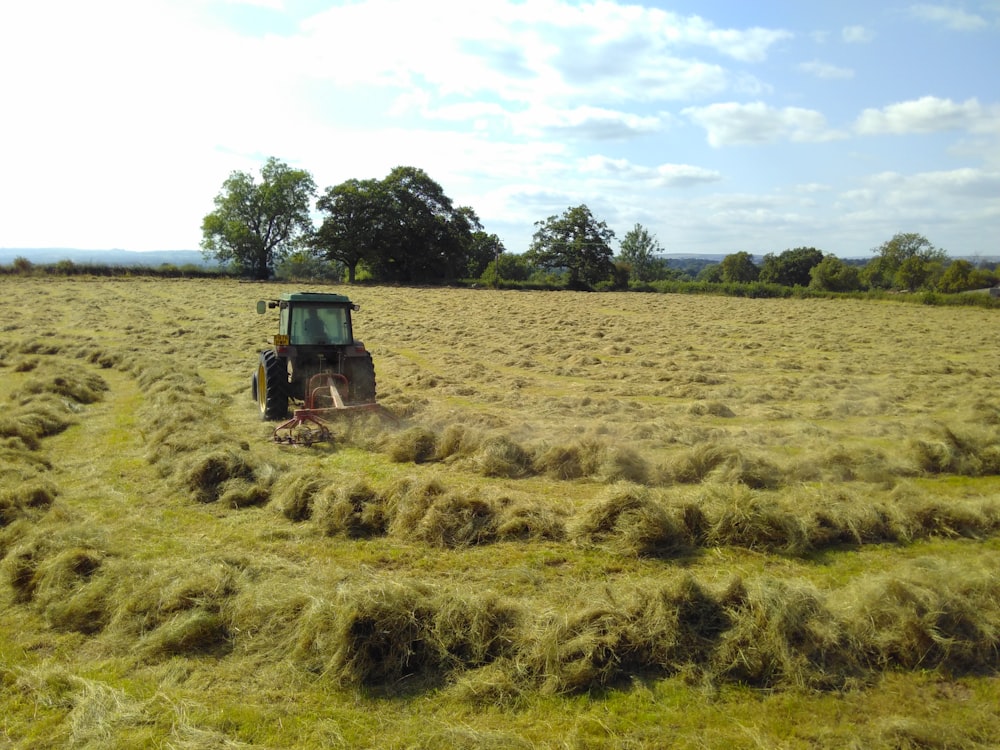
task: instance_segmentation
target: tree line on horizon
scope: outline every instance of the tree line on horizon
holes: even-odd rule
[[[611,246],[616,234],[583,204],[536,222],[531,245],[524,254],[509,253],[497,235],[486,232],[473,207],[455,205],[439,184],[420,168],[399,165],[383,179],[349,179],[318,194],[311,174],[270,157],[261,169],[259,181],[246,172],[233,171],[214,200],[216,209],[202,219],[203,254],[238,273],[262,280],[275,276],[332,278],[353,283],[360,280],[390,283],[445,283],[460,280],[479,280],[486,284],[537,284],[575,289],[626,289],[673,281],[694,281],[712,284],[765,284],[837,292],[881,290],[960,292],[994,286],[1000,277],[1000,268],[954,258],[917,233],[899,233],[873,250],[874,257],[864,264],[852,263],[809,246],[766,254],[758,265],[751,253],[739,251],[697,269],[679,268],[662,258],[663,249],[648,229],[637,223],[620,241],[617,255]],[[313,199],[321,222],[314,227],[312,216]]]

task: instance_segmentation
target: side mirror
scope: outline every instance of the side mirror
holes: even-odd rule
[[[356,312],[360,310],[360,305],[356,303],[355,303],[351,305],[351,309]]]
[[[267,304],[265,300],[259,300],[256,304],[256,310],[258,314],[266,314]]]

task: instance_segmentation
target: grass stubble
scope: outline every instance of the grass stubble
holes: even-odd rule
[[[0,643],[1,737],[15,746],[328,747],[761,747],[986,747],[1000,743],[997,672],[999,632],[1000,416],[992,393],[997,362],[988,311],[845,302],[366,288],[351,291],[366,310],[355,324],[376,356],[382,401],[405,420],[398,429],[365,419],[337,423],[335,444],[304,450],[272,445],[249,397],[249,371],[273,323],[252,313],[253,301],[279,289],[228,282],[40,280],[10,281],[0,345],[0,562],[4,629]],[[20,322],[28,300],[51,311],[42,330]]]

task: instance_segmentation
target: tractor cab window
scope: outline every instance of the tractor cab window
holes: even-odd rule
[[[290,335],[292,344],[307,345],[339,345],[352,343],[348,316],[346,308],[304,304],[293,307]]]

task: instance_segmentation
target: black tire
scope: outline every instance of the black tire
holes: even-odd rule
[[[345,375],[348,379],[349,388],[348,397],[348,402],[353,404],[374,403],[376,399],[376,381],[374,365],[370,354],[365,352],[364,356],[348,358],[349,370]]]
[[[283,419],[288,415],[287,376],[286,364],[272,351],[263,351],[261,355],[255,380],[256,388],[256,397],[262,420],[269,421]]]

